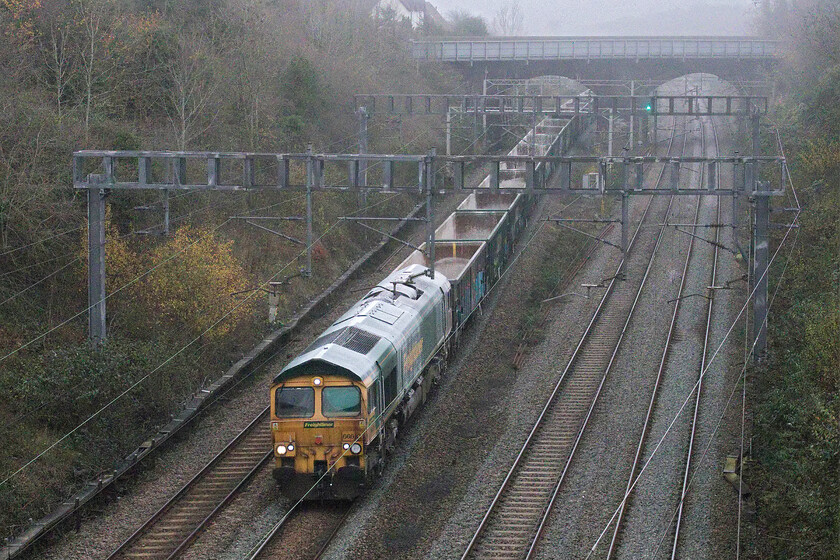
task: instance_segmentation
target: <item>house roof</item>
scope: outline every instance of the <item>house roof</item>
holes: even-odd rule
[[[399,0],[402,5],[410,12],[421,12],[425,13],[426,8],[426,4],[425,0]]]
[[[425,1],[425,16],[431,20],[431,21],[445,29],[448,30],[449,26],[449,22],[443,17],[435,6],[431,2]]]

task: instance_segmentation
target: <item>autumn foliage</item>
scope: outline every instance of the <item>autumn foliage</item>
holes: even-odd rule
[[[84,194],[72,187],[71,154],[80,149],[299,152],[311,141],[322,152],[356,151],[358,122],[351,108],[353,93],[391,91],[453,92],[458,84],[454,75],[437,67],[421,74],[409,53],[410,26],[394,25],[387,34],[362,3],[337,0],[0,0],[0,302],[0,354],[9,355],[0,368],[0,479],[19,468],[67,430],[138,383],[113,406],[60,445],[18,479],[0,487],[0,526],[19,528],[42,515],[98,473],[104,472],[180,409],[191,394],[215,380],[269,330],[266,296],[258,288],[270,278],[283,282],[279,322],[286,321],[370,248],[371,239],[347,223],[334,228],[313,250],[313,277],[301,277],[301,246],[287,240],[306,238],[300,221],[276,226],[287,239],[228,218],[235,215],[302,215],[303,201],[286,201],[277,193],[169,193],[170,229],[164,236],[162,194],[112,191],[107,196],[106,242],[107,344],[93,349],[87,342],[87,220]],[[430,120],[401,124],[400,135],[372,128],[370,152],[397,153],[427,148],[441,137]],[[316,238],[328,230],[338,217],[358,209],[358,199],[318,194],[314,204]],[[375,208],[384,215],[405,214],[414,203],[406,196]],[[153,171],[160,178],[172,171],[162,167]]]
[[[232,252],[233,242],[219,239],[211,230],[185,227],[178,230],[173,238],[155,248],[150,254],[150,264],[159,268],[144,281],[139,289],[150,321],[158,332],[180,332],[194,338],[202,335],[207,341],[223,337],[251,314],[253,298],[245,300],[243,294],[249,287],[249,280],[243,268]]]

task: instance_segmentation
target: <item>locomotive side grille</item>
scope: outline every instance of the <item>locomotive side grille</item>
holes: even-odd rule
[[[335,339],[334,343],[350,350],[364,355],[371,351],[376,344],[381,338],[361,329],[354,327],[349,327],[343,331],[340,336]]]

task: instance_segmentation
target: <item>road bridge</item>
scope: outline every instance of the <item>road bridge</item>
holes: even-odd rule
[[[501,77],[512,78],[530,78],[546,75],[558,75],[572,78],[596,80],[647,79],[667,80],[687,74],[700,72],[714,74],[725,80],[746,79],[764,79],[780,55],[780,42],[756,37],[520,37],[444,38],[416,41],[412,45],[412,53],[415,59],[422,61],[441,61],[457,65],[474,85],[480,85],[485,78]]]

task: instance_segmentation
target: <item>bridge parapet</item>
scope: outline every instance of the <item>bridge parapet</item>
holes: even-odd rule
[[[754,37],[500,37],[496,38],[445,38],[412,42],[412,52],[415,59],[454,62],[524,61],[593,60],[691,59],[774,60],[780,55],[780,42]]]

